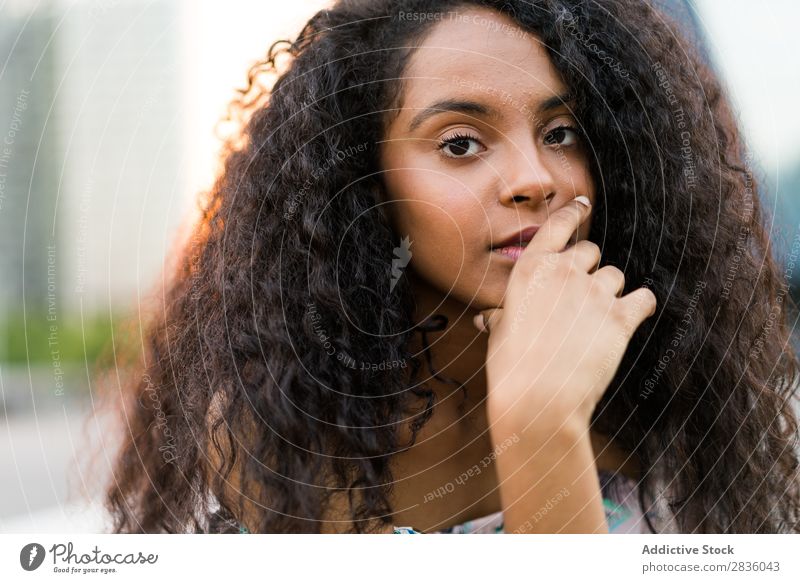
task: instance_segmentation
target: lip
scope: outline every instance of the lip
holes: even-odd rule
[[[539,230],[540,226],[537,225],[528,227],[518,232],[507,238],[503,239],[491,246],[491,250],[497,250],[506,247],[512,247],[514,246],[521,247],[523,243],[527,243],[531,241],[538,230]]]

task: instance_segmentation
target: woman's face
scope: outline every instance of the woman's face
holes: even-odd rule
[[[482,9],[443,14],[445,19],[434,24],[423,44],[414,53],[405,70],[401,111],[388,127],[380,154],[389,211],[400,238],[410,237],[410,267],[431,286],[476,309],[500,306],[515,259],[491,248],[526,228],[543,224],[551,213],[581,193],[596,201],[585,149],[572,113],[566,87],[536,36],[526,34],[502,14]],[[578,231],[578,240],[588,237],[591,217]]]

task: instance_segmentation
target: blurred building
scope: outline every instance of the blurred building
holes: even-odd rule
[[[136,305],[138,288],[149,285],[157,275],[179,215],[185,210],[175,199],[183,195],[182,155],[184,118],[182,88],[179,4],[168,0],[150,2],[84,2],[60,11],[63,22],[54,39],[58,90],[55,96],[61,151],[64,161],[60,179],[59,225],[61,229],[62,299],[67,310],[75,310],[82,303],[85,309]]]
[[[57,236],[55,229],[59,177],[62,161],[56,138],[56,131],[52,109],[56,66],[51,43],[54,26],[53,16],[47,11],[32,11],[33,5],[11,1],[3,10],[3,16],[0,20],[0,74],[0,250],[0,322],[6,321],[11,311],[19,309],[23,303],[33,311],[47,309],[48,253]]]
[[[184,120],[179,26],[180,4],[164,1],[51,3],[43,5],[17,4],[12,11],[4,7],[0,27],[0,53],[6,57],[0,73],[0,130],[5,143],[0,143],[0,274],[0,310],[20,310],[23,304],[33,313],[56,309],[70,313],[82,304],[93,309],[134,304],[140,281],[152,282],[159,269],[180,215],[185,212],[184,175],[181,170]]]

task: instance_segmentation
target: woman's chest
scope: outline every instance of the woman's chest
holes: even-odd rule
[[[488,433],[485,438],[476,438],[473,443],[465,443],[444,453],[432,443],[428,448],[412,449],[396,456],[393,462],[394,484],[392,494],[393,524],[413,524],[417,530],[425,532],[437,530],[497,512],[502,509],[495,465],[495,455]]]

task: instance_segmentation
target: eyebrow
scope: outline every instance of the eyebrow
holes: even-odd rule
[[[479,102],[467,100],[453,99],[445,99],[436,102],[425,108],[414,116],[409,125],[409,131],[412,132],[428,119],[438,114],[449,112],[456,112],[477,115],[496,119],[500,117],[500,113],[497,109]],[[544,113],[557,108],[574,100],[572,94],[566,93],[561,95],[553,96],[542,102],[537,109],[537,113]]]

